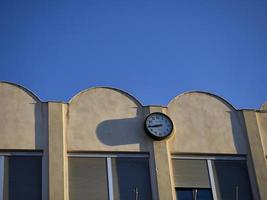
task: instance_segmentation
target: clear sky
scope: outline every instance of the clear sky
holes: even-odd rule
[[[224,98],[237,108],[259,108],[262,103],[267,100],[267,0],[261,0],[155,0],[60,0],[0,0],[0,80],[11,81],[22,85],[32,91],[44,101],[56,100],[67,101],[78,92],[87,88],[95,86],[109,86],[121,89],[133,95],[144,105],[153,104],[165,105],[177,95],[187,91],[198,90],[211,92]]]

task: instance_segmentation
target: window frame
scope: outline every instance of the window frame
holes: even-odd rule
[[[108,200],[114,200],[114,191],[113,182],[112,163],[112,158],[146,158],[148,159],[149,169],[150,167],[150,163],[149,159],[150,159],[149,153],[130,153],[132,152],[126,153],[82,153],[81,153],[72,152],[68,153],[68,158],[74,157],[85,158],[105,158],[106,162],[106,166],[107,172],[106,170],[107,175],[108,193]],[[150,184],[150,188],[152,192],[152,184]],[[151,176],[150,170],[149,172],[149,176]]]
[[[218,200],[216,189],[215,179],[214,177],[213,170],[212,161],[216,160],[231,161],[247,161],[246,155],[232,155],[228,156],[224,155],[220,156],[220,155],[209,156],[197,155],[172,155],[171,158],[173,160],[205,160],[207,164],[209,177],[211,188],[213,200]],[[249,181],[251,182],[250,179]],[[247,169],[248,171],[248,168]],[[252,191],[252,188],[251,189]],[[177,197],[176,198],[177,200]]]

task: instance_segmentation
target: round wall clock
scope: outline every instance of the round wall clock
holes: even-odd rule
[[[145,129],[148,135],[154,139],[159,140],[165,139],[171,135],[173,130],[173,125],[172,121],[168,116],[164,114],[159,112],[155,112],[148,115],[145,120]]]

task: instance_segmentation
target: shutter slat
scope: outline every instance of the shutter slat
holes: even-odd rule
[[[107,178],[106,165],[106,158],[88,158],[70,157],[69,160],[69,200],[86,200],[90,199],[99,200],[107,200],[108,198]]]
[[[205,160],[183,160],[173,159],[172,161],[173,167],[174,181],[175,187],[190,188],[210,188],[210,184],[207,164]]]

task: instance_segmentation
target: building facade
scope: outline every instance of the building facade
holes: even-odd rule
[[[238,110],[223,99],[215,95],[203,92],[187,92],[176,97],[166,106],[144,106],[132,96],[118,89],[101,87],[88,89],[77,94],[68,103],[60,102],[43,102],[31,92],[24,88],[12,83],[0,82],[0,200],[90,200],[177,200],[212,200],[267,200],[267,102],[258,110]],[[161,140],[157,140],[149,136],[144,127],[145,120],[148,115],[155,112],[166,114],[171,119],[174,128],[170,137]],[[162,125],[157,124],[153,127]]]

